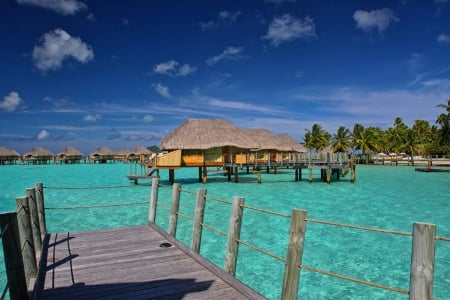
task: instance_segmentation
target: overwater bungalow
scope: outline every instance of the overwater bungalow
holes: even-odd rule
[[[10,164],[14,164],[18,161],[20,160],[21,156],[16,150],[9,148],[4,147],[0,147],[0,163],[1,165]]]
[[[113,151],[109,148],[105,146],[103,146],[96,149],[92,152],[90,153],[88,157],[88,161],[92,163],[105,163],[114,161],[116,155],[114,151]]]
[[[78,163],[82,160],[84,156],[82,152],[74,147],[67,147],[60,152],[56,154],[55,158],[56,162],[61,163],[68,163],[66,164]]]
[[[40,147],[34,147],[29,151],[24,154],[23,153],[22,159],[25,163],[30,164],[46,164],[53,161],[54,155],[50,150]]]
[[[143,163],[150,160],[155,154],[150,150],[145,147],[141,146],[138,146],[129,151],[127,156],[127,160],[132,161],[138,161],[142,163]]]
[[[114,160],[119,161],[121,161],[126,162],[127,160],[128,154],[129,156],[130,150],[128,149],[122,149],[115,152]]]

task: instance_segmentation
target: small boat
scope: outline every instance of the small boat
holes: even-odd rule
[[[446,168],[436,168],[429,166],[428,167],[422,168],[415,168],[415,171],[424,172],[450,172],[450,168],[444,169]]]

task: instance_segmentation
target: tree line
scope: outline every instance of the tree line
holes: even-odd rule
[[[428,121],[422,120],[416,120],[410,129],[404,122],[401,117],[396,117],[393,126],[384,131],[379,127],[365,127],[358,123],[353,126],[353,131],[344,126],[338,127],[336,134],[331,134],[322,128],[321,124],[314,124],[311,129],[305,129],[304,142],[306,148],[320,151],[330,146],[333,152],[359,152],[363,154],[382,153],[405,153],[410,156],[419,155],[450,155],[450,98],[447,104],[436,105],[441,108],[447,111],[438,115],[434,125],[430,125]]]

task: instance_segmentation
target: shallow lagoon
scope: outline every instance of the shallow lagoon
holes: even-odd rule
[[[221,173],[210,173],[206,185],[197,182],[198,172],[197,168],[177,170],[175,174],[176,182],[182,183],[182,190],[193,192],[206,186],[208,196],[229,200],[234,196],[244,196],[247,205],[287,214],[294,208],[307,209],[309,218],[402,231],[412,231],[412,223],[416,221],[436,224],[438,236],[450,237],[450,173],[429,173],[415,172],[412,167],[378,166],[357,166],[357,182],[351,185],[348,176],[329,185],[320,181],[317,173],[312,184],[306,181],[306,170],[302,182],[294,182],[294,170],[282,169],[276,174],[262,174],[262,184],[257,184],[256,175],[240,173],[240,183],[228,182]],[[15,198],[24,194],[25,188],[33,186],[35,182],[44,182],[46,207],[53,208],[105,204],[134,203],[129,206],[118,206],[107,208],[47,210],[47,225],[50,232],[80,231],[101,228],[145,224],[148,216],[148,203],[150,195],[150,186],[133,186],[125,176],[131,171],[129,165],[119,163],[99,165],[84,164],[76,165],[20,165],[0,167],[0,211],[12,211],[15,207]],[[304,265],[326,270],[401,289],[408,290],[411,244],[411,237],[400,236],[333,227],[308,222],[303,261]],[[300,294],[304,299],[407,299],[407,296],[332,278],[302,270]],[[275,259],[255,252],[241,245],[237,270],[238,278],[271,299],[279,299],[282,281],[283,264]],[[289,222],[287,218],[245,210],[241,239],[283,257],[286,251]],[[434,292],[436,298],[444,299],[450,295],[450,243],[437,241]],[[218,234],[205,229],[201,253],[219,266],[223,266],[226,239]],[[230,209],[229,205],[211,200],[207,202],[205,222],[226,232]],[[192,215],[196,196],[184,192],[181,197],[180,211]],[[189,245],[191,222],[180,218],[177,237]],[[159,194],[160,203],[168,205],[172,188],[161,188]],[[164,209],[158,209],[157,223],[166,229],[168,216]],[[168,185],[168,171],[161,170],[161,183]],[[102,189],[59,189],[59,187],[99,187],[106,187]],[[4,280],[4,264],[1,260],[0,282]]]

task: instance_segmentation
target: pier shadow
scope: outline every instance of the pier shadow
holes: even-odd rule
[[[94,299],[98,298],[111,299],[171,299],[175,300],[182,299],[189,294],[207,291],[213,285],[213,280],[201,281],[191,278],[185,279],[168,279],[151,281],[90,285],[86,285],[83,283],[78,283],[65,287],[61,287],[37,291],[35,299]]]

